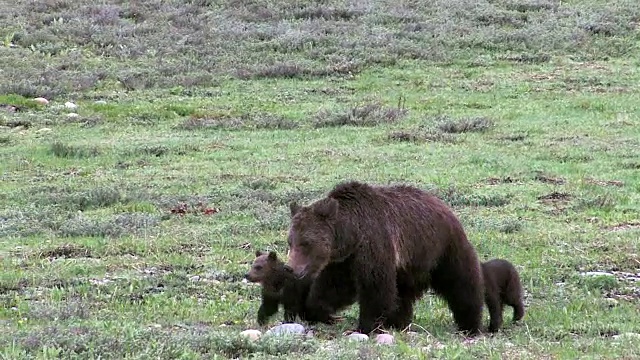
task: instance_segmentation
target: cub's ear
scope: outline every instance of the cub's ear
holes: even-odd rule
[[[257,257],[261,256],[263,254],[260,250],[256,250],[255,255]]]
[[[334,219],[337,215],[339,206],[338,201],[332,198],[328,198],[318,203],[314,206],[314,212],[319,216],[325,219]]]
[[[268,255],[268,259],[273,260],[277,260],[277,256],[276,252],[272,251],[270,251]]]
[[[299,205],[294,201],[290,203],[289,206],[291,214],[291,217],[295,216],[300,210],[301,208],[301,206]]]

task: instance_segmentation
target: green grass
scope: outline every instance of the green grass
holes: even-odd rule
[[[432,2],[254,1],[138,1],[133,3],[52,0],[0,2],[0,78],[0,318],[0,358],[232,358],[236,357],[361,358],[629,359],[640,357],[638,313],[640,286],[623,274],[640,272],[638,237],[640,229],[640,107],[639,103],[640,7],[632,0],[538,1],[513,0]],[[396,333],[397,346],[346,343],[340,334],[356,325],[358,306],[345,310],[346,321],[335,326],[316,326],[314,339],[248,342],[237,336],[242,329],[255,328],[260,289],[240,282],[258,248],[285,256],[289,201],[307,203],[321,197],[337,183],[348,178],[380,184],[409,183],[435,192],[452,206],[461,219],[481,259],[506,258],[518,266],[526,293],[526,315],[523,323],[512,326],[508,310],[503,332],[468,342],[455,333],[455,325],[445,303],[427,293],[416,306],[415,334]],[[615,278],[583,277],[585,271],[613,272]],[[40,95],[51,100],[45,107],[31,100]],[[77,110],[64,107],[67,100],[78,104]],[[282,320],[281,312],[269,325]]]

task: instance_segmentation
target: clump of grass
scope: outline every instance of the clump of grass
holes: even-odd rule
[[[60,191],[50,193],[37,201],[42,205],[52,205],[57,208],[72,211],[82,211],[92,209],[108,207],[120,203],[123,199],[122,193],[118,189],[111,187],[98,187],[85,191],[73,192]]]
[[[509,204],[510,200],[510,196],[501,194],[466,194],[461,192],[452,186],[443,190],[438,189],[432,192],[451,206],[465,206],[488,207],[500,207]]]
[[[97,147],[87,146],[82,146],[66,144],[60,141],[56,141],[51,144],[49,149],[50,153],[57,157],[64,158],[87,158],[99,156],[101,152]]]
[[[20,109],[42,109],[43,105],[35,101],[31,98],[27,96],[23,96],[19,94],[9,93],[5,95],[0,95],[0,104],[9,104],[16,107]]]
[[[242,185],[245,187],[255,190],[260,190],[258,189],[267,190],[272,190],[276,188],[276,183],[270,179],[264,178],[259,178],[255,179],[246,179],[242,181]]]
[[[0,146],[8,146],[12,144],[13,142],[13,140],[11,136],[7,135],[1,135],[0,138]]]
[[[292,17],[295,19],[303,19],[310,20],[317,19],[328,20],[349,21],[363,14],[362,12],[354,9],[340,8],[336,8],[323,5],[312,5],[310,4],[294,12]]]
[[[453,120],[445,116],[440,118],[437,127],[442,131],[446,133],[450,133],[454,134],[470,132],[484,132],[494,126],[494,122],[488,118],[482,117],[465,118]]]
[[[81,245],[69,244],[64,244],[54,248],[43,251],[39,253],[39,258],[49,258],[53,259],[58,258],[72,258],[87,257],[91,257],[91,251],[86,247]]]
[[[315,117],[312,125],[316,128],[350,126],[371,127],[383,124],[395,123],[405,116],[407,112],[406,109],[400,107],[394,108],[386,107],[379,103],[371,103],[360,106],[355,106],[346,110],[321,110]]]
[[[287,130],[297,128],[300,124],[284,117],[261,113],[253,114],[248,113],[238,116],[223,114],[193,114],[181,124],[177,127],[184,130],[196,130],[209,128],[214,129],[238,130],[243,129]]]
[[[460,142],[459,138],[452,134],[445,133],[434,131],[421,131],[416,130],[412,131],[392,131],[387,135],[387,139],[391,141],[402,142],[412,142],[416,143],[429,142],[456,143]]]
[[[353,61],[339,61],[341,62],[332,63],[325,65],[314,65],[306,63],[288,62],[278,62],[273,64],[250,67],[244,67],[235,71],[235,76],[240,79],[246,80],[253,79],[278,78],[291,79],[306,79],[331,76],[349,75],[353,75],[359,72],[365,63]],[[366,62],[371,63],[376,62],[383,63],[391,61],[381,59],[370,58]]]
[[[575,207],[578,209],[591,209],[610,210],[615,208],[617,202],[614,196],[610,194],[604,194],[589,198],[579,198]]]
[[[87,319],[91,317],[95,308],[93,304],[82,301],[68,299],[63,302],[52,303],[48,303],[44,301],[37,301],[30,304],[27,316],[32,319],[51,321],[77,320],[82,319]]]
[[[577,283],[583,286],[590,290],[609,291],[618,288],[620,284],[616,277],[612,275],[580,275]]]
[[[239,78],[244,79],[278,78],[287,78],[291,79],[295,78],[299,79],[303,79],[314,75],[315,71],[307,66],[305,66],[297,63],[286,62],[282,63],[278,63],[271,65],[267,65],[257,69],[258,70],[250,71],[246,70],[238,73]]]
[[[94,237],[117,238],[129,234],[136,234],[142,231],[147,231],[158,224],[161,220],[156,216],[142,213],[140,214],[120,214],[105,220],[94,219],[81,215],[71,218],[62,223],[58,231],[59,236],[64,237]]]
[[[308,354],[317,351],[319,345],[316,339],[299,336],[264,336],[256,341],[252,341],[247,338],[236,335],[219,332],[212,334],[210,338],[212,350],[217,353],[220,353],[230,358],[237,358],[246,356],[252,353],[262,353],[270,355],[295,354]]]
[[[511,234],[519,232],[522,230],[523,224],[521,220],[515,219],[510,219],[505,221],[501,224],[500,225],[498,230],[503,233],[507,234]]]

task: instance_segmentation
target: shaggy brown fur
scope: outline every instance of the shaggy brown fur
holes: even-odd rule
[[[323,309],[323,295],[330,291],[323,279],[325,270],[341,264],[348,270],[340,287],[344,307],[352,291],[360,306],[358,330],[368,334],[380,325],[398,328],[406,328],[413,320],[413,305],[429,287],[446,300],[460,330],[470,334],[477,334],[481,325],[484,289],[480,264],[473,246],[468,240],[460,222],[444,202],[432,195],[412,186],[372,186],[358,182],[347,182],[337,185],[326,197],[306,206],[290,205],[292,219],[288,239],[290,249],[288,263],[298,277],[314,279],[305,306],[309,315],[321,308],[320,315],[332,310]]]
[[[505,303],[513,308],[513,322],[516,322],[523,318],[525,312],[523,302],[523,290],[517,270],[509,261],[501,259],[495,259],[482,263],[482,268],[485,286],[485,299],[490,315],[490,319],[489,332],[497,332],[503,324],[503,311]]]
[[[267,322],[268,318],[277,312],[280,304],[284,306],[284,318],[286,322],[291,322],[295,320],[296,315],[300,314],[307,294],[309,289],[308,283],[294,276],[290,268],[287,268],[284,263],[277,256],[276,252],[263,253],[258,250],[250,271],[244,277],[251,282],[260,283],[262,287],[262,301],[258,313],[257,319],[259,324],[263,325]]]
[[[353,302],[352,298],[345,299],[340,290],[340,283],[335,280],[343,278],[343,267],[335,266],[335,272],[327,271],[325,277],[316,279],[323,282],[327,291],[322,297],[326,303],[325,310],[317,309],[312,317],[306,315],[304,306],[310,287],[310,281],[306,279],[300,279],[293,274],[292,269],[284,264],[277,256],[275,252],[264,253],[257,251],[252,267],[245,277],[250,282],[260,283],[262,287],[262,301],[258,313],[258,323],[263,326],[272,315],[278,311],[279,305],[283,305],[285,322],[293,322],[298,315],[302,320],[332,324],[341,319],[332,314]]]

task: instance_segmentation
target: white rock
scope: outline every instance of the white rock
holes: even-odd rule
[[[262,335],[261,331],[253,329],[249,329],[244,331],[243,330],[240,334],[241,336],[245,336],[249,338],[251,340],[257,340]]]
[[[38,130],[35,132],[39,134],[45,133],[49,133],[52,132],[52,129],[48,128],[42,128]]]
[[[103,100],[98,100],[93,103],[100,105],[104,105],[108,103],[107,102]]]
[[[66,102],[64,105],[66,108],[73,109],[77,108],[77,105],[71,102]]]
[[[43,105],[47,105],[49,102],[48,100],[42,97],[37,97],[39,98],[34,98],[33,100]]]
[[[610,273],[605,272],[593,271],[591,272],[587,272],[581,273],[581,275],[586,276],[605,276],[614,277],[614,275]]]
[[[369,339],[368,335],[356,332],[350,334],[346,337],[351,341],[366,341]]]
[[[279,325],[273,327],[266,332],[265,335],[278,335],[293,334],[291,335],[305,334],[305,329],[303,325],[295,323],[287,323]]]
[[[79,117],[79,114],[75,113],[69,113],[68,112],[67,117],[71,118],[75,118]]]
[[[617,340],[624,339],[632,340],[636,341],[640,340],[640,334],[628,332],[629,333],[625,333],[613,336],[613,338]]]
[[[393,335],[387,334],[378,334],[375,339],[376,343],[381,344],[392,344],[394,343],[394,339]]]

